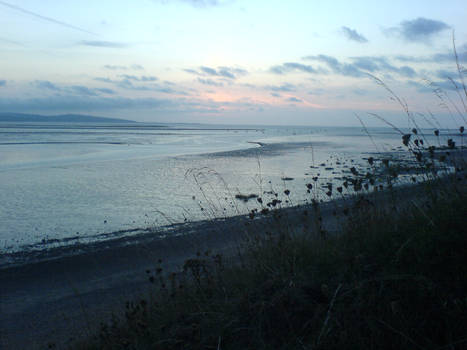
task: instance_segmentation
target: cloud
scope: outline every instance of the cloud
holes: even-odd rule
[[[7,82],[6,80],[0,80],[0,87],[2,87],[6,86]]]
[[[361,43],[366,43],[368,42],[367,38],[360,34],[355,30],[345,26],[342,26],[341,28],[342,32],[347,38],[347,39]]]
[[[183,71],[184,71],[191,74],[199,75],[200,73],[197,71],[193,69],[183,69]]]
[[[451,63],[455,63],[455,58],[454,53],[452,50],[451,52],[435,53],[437,54],[426,56],[418,56],[398,55],[394,57],[397,60],[402,62],[425,63],[430,63],[434,62],[438,63],[443,62]],[[467,62],[467,43],[457,47],[457,52],[459,62]]]
[[[430,82],[427,84],[423,84],[419,82],[415,81],[409,81],[408,84],[416,88],[418,92],[425,93],[430,93],[448,91],[455,91],[457,90],[455,85],[450,81],[434,81]],[[461,86],[459,82],[455,81],[453,82],[459,87]]]
[[[294,62],[286,62],[281,65],[277,65],[270,68],[269,71],[275,74],[279,74],[280,75],[296,71],[299,71],[307,73],[318,73],[318,71],[312,67],[312,66]]]
[[[109,78],[99,77],[94,78],[93,80],[106,83],[114,83],[117,82]]]
[[[46,80],[37,80],[31,83],[31,84],[36,87],[40,89],[51,90],[55,91],[59,91],[61,89],[51,82]]]
[[[108,94],[111,95],[115,94],[115,91],[111,89],[105,88],[97,88],[94,90],[104,94]]]
[[[94,78],[95,81],[97,81],[114,85],[121,88],[131,90],[148,91],[151,89],[147,86],[135,85],[131,82],[133,81],[140,81],[138,77],[134,76],[126,75],[121,75],[122,79],[118,80],[114,80],[109,78],[99,77]]]
[[[101,111],[137,108],[155,108],[166,109],[174,107],[178,105],[173,101],[165,99],[147,98],[140,98],[106,97],[70,96],[53,96],[45,98],[16,99],[0,98],[0,110],[14,110],[19,112],[24,111],[63,111],[70,112]]]
[[[110,70],[127,70],[128,68],[129,67],[118,65],[104,65],[103,68]]]
[[[137,64],[133,64],[132,66],[131,64],[131,68],[135,70],[144,70],[144,67],[141,65]]]
[[[450,26],[445,23],[441,21],[435,20],[420,17],[413,20],[402,21],[399,26],[387,29],[388,34],[396,33],[397,34],[407,41],[414,42],[420,42],[429,43],[432,38],[437,34],[441,32],[450,28]]]
[[[437,70],[435,74],[436,76],[437,77],[441,79],[446,79],[451,78],[453,79],[458,77],[459,75],[460,74],[456,71],[450,71],[443,69],[439,69],[441,70]]]
[[[2,5],[9,8],[22,13],[25,14],[32,16],[41,20],[60,25],[61,26],[72,29],[89,34],[96,35],[98,35],[92,32],[87,30],[55,19],[33,12],[12,4],[2,1],[0,1],[0,5]]]
[[[287,100],[287,101],[297,103],[301,103],[304,102],[300,99],[295,97],[289,97]]]
[[[142,82],[153,82],[158,80],[158,78],[154,76],[138,76],[124,74],[119,76],[122,77],[126,79],[131,80]]]
[[[352,58],[354,65],[358,68],[365,70],[369,72],[386,72],[395,73],[407,77],[412,78],[416,76],[416,73],[414,69],[408,66],[403,66],[397,67],[389,63],[388,59],[384,57],[377,57],[363,56],[361,57],[356,57]]]
[[[343,63],[334,57],[326,55],[318,55],[316,56],[307,56],[302,59],[316,61],[324,63],[328,66],[331,71],[335,74],[351,77],[362,77],[367,75],[367,73],[395,73],[402,76],[411,78],[417,75],[415,70],[408,66],[402,66],[398,67],[391,64],[387,58],[383,57],[362,56],[358,57],[351,57],[350,59],[353,63]]]
[[[0,41],[5,42],[9,44],[15,45],[18,46],[25,47],[25,45],[19,42],[12,40],[2,37],[0,37]]]
[[[200,83],[204,85],[220,87],[224,86],[223,85],[223,83],[215,81],[211,79],[203,79],[198,77],[197,80]]]
[[[426,62],[430,62],[431,60],[431,58],[427,57],[422,57],[403,55],[398,55],[393,57],[395,59],[402,62],[421,63]]]
[[[83,86],[72,86],[68,88],[71,89],[69,90],[78,95],[87,96],[96,96],[98,95],[97,92],[92,90],[87,87]]]
[[[122,88],[131,90],[148,91],[150,90],[150,88],[146,86],[136,85],[134,85],[130,79],[121,79],[123,80],[116,81],[112,81],[112,83],[117,85],[117,86]]]
[[[352,90],[353,93],[360,96],[364,96],[368,94],[368,91],[363,89],[356,89]]]
[[[278,93],[274,92],[273,93],[272,91],[271,96],[275,97],[279,97],[278,98],[282,96]]]
[[[310,56],[304,57],[304,59],[311,60],[319,61],[325,63],[334,73],[346,76],[355,77],[360,77],[365,75],[357,66],[351,64],[341,63],[335,58],[331,56],[325,55],[318,55],[316,56]]]
[[[284,84],[277,86],[269,86],[271,85],[265,86],[265,89],[270,90],[276,92],[291,92],[296,91],[296,86],[292,84],[288,83],[284,83]]]
[[[433,55],[431,59],[432,59],[433,62],[438,62],[442,61],[447,62],[455,62],[455,56],[453,51],[449,53],[440,53]],[[459,62],[467,62],[467,43],[463,44],[465,45],[462,45],[456,49]]]
[[[220,77],[234,80],[241,76],[247,75],[248,71],[240,68],[232,67],[228,67],[222,66],[215,68],[204,66],[199,66],[199,70],[191,69],[184,69],[185,72],[196,75],[205,77],[206,76],[216,77]]]
[[[308,92],[309,95],[323,95],[325,92],[325,90],[321,88],[317,88],[313,90]]]
[[[104,41],[93,41],[83,40],[78,43],[79,45],[95,47],[108,48],[125,48],[129,46],[128,44],[116,42]]]
[[[85,86],[80,85],[64,86],[59,86],[49,81],[45,80],[37,80],[32,82],[31,81],[31,85],[41,90],[48,90],[53,91],[59,93],[63,95],[67,95],[74,96],[74,95],[91,97],[100,95],[104,94],[111,95],[115,93],[113,90],[106,88],[89,88]]]
[[[176,90],[168,86],[163,86],[152,83],[159,80],[157,77],[147,76],[119,75],[124,79],[114,80],[109,78],[99,77],[95,77],[93,80],[104,83],[111,84],[119,88],[136,91],[153,91],[171,94],[181,95],[185,96],[190,95],[184,91]],[[133,84],[133,80],[139,83],[149,83],[144,85],[137,85]],[[174,83],[164,82],[165,85],[175,85]]]

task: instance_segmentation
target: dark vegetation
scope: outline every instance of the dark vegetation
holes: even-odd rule
[[[103,325],[98,335],[76,347],[88,349],[286,349],[372,349],[464,349],[467,341],[467,237],[465,228],[466,194],[464,181],[452,179],[446,192],[445,184],[432,184],[423,204],[404,209],[402,213],[396,208],[381,210],[356,203],[349,214],[347,224],[339,234],[316,235],[311,227],[302,235],[278,223],[279,232],[262,235],[251,232],[250,241],[241,257],[232,264],[224,263],[222,256],[204,252],[184,263],[183,272],[169,274],[158,267],[148,272],[148,282],[155,285],[153,293],[147,298],[127,303],[124,320]],[[276,221],[287,220],[276,210]]]
[[[238,228],[246,233],[245,244],[236,256],[223,256],[206,251],[186,261],[181,272],[164,271],[161,265],[147,271],[148,282],[154,286],[149,296],[126,303],[124,317],[103,325],[95,335],[75,345],[75,349],[437,349],[465,349],[467,345],[467,233],[465,226],[467,195],[465,165],[465,150],[451,138],[440,141],[440,128],[435,127],[431,131],[438,141],[437,145],[430,144],[405,104],[382,81],[377,80],[401,106],[414,128],[406,132],[394,127],[401,135],[401,141],[411,159],[410,163],[398,163],[382,154],[378,160],[368,156],[367,161],[374,171],[365,173],[354,167],[341,184],[323,183],[315,176],[304,190],[309,193],[312,205],[299,208],[299,220],[290,218],[287,211],[278,209],[289,199],[290,190],[274,193],[270,202],[255,195],[236,195],[239,201],[256,200],[259,207],[250,211],[251,225]],[[318,197],[318,191],[341,199],[332,216],[323,218]],[[337,230],[327,230],[322,220],[333,220],[340,223]],[[268,217],[273,224],[258,228],[256,217]],[[464,127],[459,127],[459,136],[463,145]]]

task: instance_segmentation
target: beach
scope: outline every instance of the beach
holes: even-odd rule
[[[1,305],[2,345],[7,349],[23,348],[34,349],[44,348],[50,343],[57,344],[60,348],[81,338],[95,334],[102,322],[110,322],[112,315],[121,316],[126,302],[148,297],[151,291],[148,271],[152,272],[158,267],[163,268],[164,273],[181,272],[186,260],[209,252],[210,257],[220,253],[225,261],[235,262],[248,240],[256,234],[265,236],[266,232],[277,230],[277,214],[281,217],[280,221],[297,234],[303,234],[305,224],[315,222],[317,213],[311,204],[274,210],[265,215],[260,214],[253,219],[244,215],[215,220],[209,220],[174,226],[171,234],[162,236],[156,232],[148,232],[114,241],[82,247],[83,252],[72,255],[55,253],[55,257],[48,260],[0,270],[0,284],[2,288]],[[358,197],[321,203],[318,215],[322,217],[323,227],[328,234],[338,231],[347,217],[341,213],[344,208],[352,207]],[[390,198],[395,195],[408,199],[399,203],[401,208],[423,192],[423,187],[419,185],[400,188],[390,192],[380,192],[369,196],[381,207],[391,203]]]

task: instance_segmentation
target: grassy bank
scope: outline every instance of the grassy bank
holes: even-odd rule
[[[341,232],[332,235],[321,230],[318,220],[308,220],[309,213],[304,210],[300,233],[287,225],[288,219],[279,210],[268,212],[277,222],[276,231],[259,232],[257,226],[251,225],[248,242],[242,253],[232,263],[225,262],[222,256],[204,252],[185,262],[183,272],[167,273],[158,267],[147,272],[148,282],[155,286],[147,298],[127,303],[124,318],[103,326],[96,335],[75,345],[75,349],[382,349],[464,349],[467,344],[467,240],[465,225],[467,208],[465,180],[459,181],[463,173],[458,173],[448,181],[424,183],[424,194],[415,201],[405,199],[406,206],[397,205],[405,198],[393,197],[391,205],[380,206],[369,197],[354,203],[346,213]]]

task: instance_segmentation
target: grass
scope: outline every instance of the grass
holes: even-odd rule
[[[185,262],[183,273],[167,274],[160,269],[150,271],[149,282],[155,286],[150,297],[126,304],[125,318],[103,326],[97,335],[76,345],[75,349],[340,349],[464,349],[467,344],[467,239],[465,227],[467,204],[465,181],[456,180],[456,176],[447,181],[424,183],[432,195],[420,197],[426,201],[417,205],[407,204],[402,213],[394,206],[362,206],[359,200],[353,204],[340,234],[323,236],[310,227],[305,234],[299,234],[282,223],[286,220],[278,209],[268,214],[276,217],[282,229],[261,235],[254,231],[241,257],[225,264],[222,256],[203,253]]]

